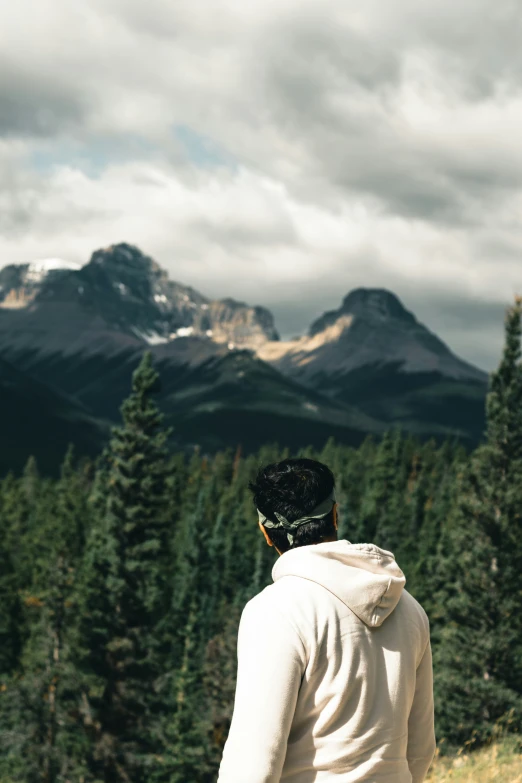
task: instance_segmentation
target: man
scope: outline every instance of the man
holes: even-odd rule
[[[392,554],[371,544],[354,544],[337,538],[337,512],[333,475],[325,465],[310,459],[291,459],[262,468],[251,487],[262,533],[281,556],[272,571],[274,583],[248,602],[242,613],[238,637],[238,672],[233,717],[220,768],[218,783],[364,783],[422,783],[435,752],[431,650],[427,615],[415,599],[404,590],[405,579]]]

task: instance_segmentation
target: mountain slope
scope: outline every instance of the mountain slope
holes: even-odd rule
[[[200,445],[211,450],[241,443],[245,450],[255,450],[268,441],[298,447],[305,442],[320,446],[333,434],[342,442],[357,445],[369,431],[378,434],[381,430],[379,423],[349,406],[339,404],[285,377],[247,351],[232,351],[195,337],[186,337],[169,344],[153,346],[120,346],[117,350],[107,350],[111,342],[101,343],[105,350],[84,350],[71,354],[66,347],[58,351],[55,338],[53,351],[35,350],[18,344],[15,349],[4,348],[4,355],[35,377],[52,379],[53,384],[78,401],[95,416],[106,421],[118,421],[121,400],[129,394],[131,374],[140,361],[144,347],[152,351],[161,379],[158,401],[174,431],[174,442],[176,446]]]
[[[258,351],[259,356],[267,360],[284,372],[316,387],[324,375],[328,376],[336,389],[344,386],[342,379],[350,373],[363,367],[392,365],[399,366],[402,373],[409,374],[436,372],[445,377],[483,382],[486,374],[456,357],[442,341],[416,320],[415,316],[406,309],[395,295],[383,289],[356,289],[346,296],[339,309],[327,312],[311,325],[308,336],[289,342],[265,343]]]
[[[90,417],[78,403],[30,377],[0,358],[0,475],[11,469],[20,471],[30,455],[35,456],[43,473],[56,473],[70,443],[74,443],[81,454],[95,456],[100,450],[107,435],[107,429]]]
[[[267,342],[258,349],[258,356],[289,377],[338,401],[355,405],[372,417],[420,434],[439,434],[443,432],[475,440],[481,437],[484,424],[484,401],[487,385],[486,374],[455,356],[445,344],[414,317],[393,293],[380,289],[357,289],[346,296],[339,309],[328,312],[312,324],[308,336],[289,342]]]
[[[311,327],[308,336],[289,342],[280,342],[270,311],[229,299],[211,300],[192,288],[172,281],[159,265],[132,245],[118,244],[95,252],[81,270],[56,259],[0,269],[0,355],[25,373],[76,400],[94,419],[117,422],[121,401],[129,392],[131,374],[145,349],[151,349],[164,383],[159,403],[174,427],[177,446],[197,443],[209,449],[242,443],[246,450],[255,449],[268,440],[296,448],[311,443],[319,446],[330,436],[355,445],[369,432],[377,435],[394,424],[423,436],[456,436],[471,444],[482,436],[486,375],[457,357],[409,312],[392,293],[378,289],[359,289],[346,296],[340,308],[324,314]]]

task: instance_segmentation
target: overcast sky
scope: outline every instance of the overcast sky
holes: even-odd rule
[[[501,348],[503,309],[522,288],[522,6],[518,0],[408,0],[351,2],[347,0],[146,0],[21,0],[0,5],[0,265],[52,256],[85,263],[94,249],[119,241],[133,242],[167,268],[173,278],[194,286],[209,296],[231,296],[271,307],[284,337],[303,332],[320,312],[337,306],[346,292],[357,286],[388,287],[457,353],[487,370],[495,366]]]

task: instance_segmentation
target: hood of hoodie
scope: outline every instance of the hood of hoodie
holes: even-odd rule
[[[272,575],[274,582],[285,576],[298,576],[318,583],[335,595],[363,622],[370,627],[378,627],[392,613],[400,598],[406,582],[406,578],[396,562],[393,554],[372,544],[352,544],[345,539],[337,541],[305,546],[285,552],[274,565]]]

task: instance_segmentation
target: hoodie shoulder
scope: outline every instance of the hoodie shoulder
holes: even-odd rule
[[[418,641],[419,652],[418,663],[430,640],[430,625],[428,616],[424,609],[421,605],[408,591],[404,590],[400,600],[398,608],[406,620],[410,622],[415,628],[415,635]]]
[[[242,613],[246,613],[250,616],[260,618],[271,618],[273,622],[279,622],[283,619],[300,636],[299,629],[293,619],[293,602],[286,589],[286,585],[284,581],[271,584],[267,586],[247,602]]]
[[[302,579],[281,579],[265,587],[257,594],[247,602],[244,609],[254,614],[275,614],[277,617],[282,615],[291,623],[293,613],[295,606],[296,596],[302,583]]]
[[[416,615],[420,624],[422,625],[427,634],[429,634],[430,625],[428,615],[422,606],[413,595],[404,588],[402,599],[408,606],[409,610]]]
[[[307,646],[298,619],[290,603],[281,595],[281,591],[276,584],[265,587],[262,591],[247,602],[241,616],[240,626],[251,628],[250,635],[261,633],[271,637],[275,635],[279,637],[283,634],[305,660],[307,655]]]

